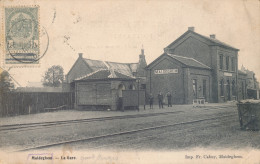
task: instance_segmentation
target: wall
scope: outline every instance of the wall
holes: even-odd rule
[[[216,103],[219,102],[219,84],[218,79],[219,59],[217,53],[218,55],[218,46],[211,46],[210,52],[211,58],[212,56],[211,60],[212,78],[212,97],[211,95],[212,99],[212,102]]]
[[[67,75],[67,82],[69,83],[71,82],[77,78],[79,78],[88,74],[92,72],[93,71],[89,68],[88,67],[83,60],[85,59],[79,57],[77,61],[76,61],[74,66]]]
[[[77,91],[76,94],[77,99],[76,100],[77,105],[111,105],[111,82],[109,81],[106,82],[102,81],[97,81],[99,82],[93,81],[89,81],[91,82],[76,82]]]
[[[237,76],[238,76],[237,72],[238,68],[238,52],[235,50],[220,46],[212,46],[210,41],[207,40],[201,37],[191,33],[188,33],[187,35],[182,38],[181,38],[175,42],[175,44],[170,47],[166,48],[165,51],[166,52],[193,58],[199,61],[212,68],[212,102],[223,102],[228,101],[228,97],[226,95],[222,96],[220,96],[220,92],[219,81],[224,78],[226,85],[226,81],[229,80],[230,81],[235,80],[236,86],[238,86]],[[219,54],[223,54],[224,58],[223,59],[223,64],[224,68],[223,70],[219,70]],[[235,61],[235,71],[231,71],[231,57],[233,57]],[[225,64],[226,62],[226,56],[230,56],[229,65],[229,70],[226,70]],[[236,87],[236,95],[232,96],[230,100],[236,100],[238,96],[237,94],[238,92],[238,87]],[[225,76],[224,72],[231,73],[232,75],[230,78],[226,76]],[[226,94],[227,89],[225,86],[225,91],[224,91]],[[229,91],[232,92],[232,90]]]
[[[238,93],[238,83],[239,85],[237,78],[238,74],[237,69],[238,71],[237,61],[238,63],[237,55],[237,51],[236,51],[221,47],[217,47],[217,54],[213,55],[216,56],[217,56],[217,66],[215,70],[217,74],[217,80],[213,82],[215,83],[218,84],[218,102],[224,102],[229,101],[236,100],[238,99],[237,95],[238,97],[237,91]],[[221,96],[221,91],[220,82],[223,78],[224,82],[224,94],[225,95]],[[235,69],[233,72],[231,69],[231,58],[234,58],[235,64]],[[223,69],[220,69],[220,63],[219,56],[222,55],[223,55]],[[232,96],[232,81],[235,81],[235,92]],[[229,69],[227,69],[226,64],[226,59],[227,55],[229,58]],[[227,81],[231,82],[230,83],[230,88],[228,88],[228,83]],[[230,92],[230,97],[229,99],[228,92]]]
[[[125,90],[129,89],[130,85],[134,86],[135,89],[137,92],[135,79],[127,80],[118,80],[114,80],[83,81],[80,81],[76,82],[76,91],[77,91],[75,95],[76,102],[75,107],[78,109],[82,109],[95,107],[95,109],[100,109],[102,110],[104,106],[105,108],[103,109],[111,108],[112,110],[116,110],[117,108],[119,93],[119,92],[118,88],[121,83],[123,86],[123,90]]]
[[[168,91],[172,93],[172,99],[174,104],[181,104],[185,103],[184,90],[184,73],[180,63],[171,58],[167,56],[164,56],[163,58],[153,64],[153,65],[147,73],[147,89],[148,93],[152,93],[154,97],[154,103],[158,105],[158,100],[157,96],[160,90],[163,94],[165,96]],[[163,70],[166,69],[178,69],[178,73],[162,74],[155,74],[154,70]]]
[[[66,105],[67,110],[68,109],[72,109],[73,108],[74,98],[74,93],[68,92],[59,93],[51,92],[35,92],[31,93],[19,92],[9,92],[11,93],[6,93],[4,96],[5,99],[2,101],[0,101],[0,116],[7,116],[16,115],[29,114],[43,112],[45,108],[55,108]]]
[[[210,70],[206,70],[194,68],[189,68],[189,81],[188,86],[189,90],[187,93],[187,103],[190,104],[191,104],[193,99],[200,98],[204,97],[205,98],[207,102],[212,102],[212,79],[211,72]],[[193,88],[192,80],[195,79],[197,80],[197,88],[196,93],[197,91],[197,97],[194,97]],[[205,80],[206,84],[205,97],[203,94],[203,80]]]
[[[188,36],[184,41],[173,49],[169,50],[171,51],[169,52],[177,55],[184,56],[188,57],[193,58],[201,62],[210,67],[211,67],[211,62],[210,49],[208,45],[197,38],[193,36]]]
[[[245,75],[243,74],[238,74],[238,100],[248,99],[247,98],[247,93],[246,84],[247,86],[246,81],[246,73]]]
[[[211,71],[211,77],[209,78],[213,78],[210,83],[208,78],[206,83],[210,84],[210,88],[207,90],[211,90],[211,95],[207,97],[207,101],[212,102],[218,102],[218,83],[214,82],[217,81],[217,54],[217,47],[215,46],[209,46],[210,42],[198,36],[191,34],[189,34],[176,43],[174,49],[170,49],[169,52],[178,55],[180,55],[188,57],[193,58],[206,65],[213,69],[213,71]],[[189,93],[189,97],[186,103],[190,103],[191,99],[190,91]],[[189,86],[193,86],[191,85],[189,80],[188,85]],[[195,71],[200,72],[200,69]]]

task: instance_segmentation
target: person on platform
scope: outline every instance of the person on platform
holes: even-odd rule
[[[150,109],[153,109],[153,100],[154,98],[152,93],[150,93],[149,98]]]
[[[162,108],[163,108],[163,96],[162,92],[159,92],[158,97],[159,105],[159,109]]]
[[[172,107],[172,96],[170,92],[168,92],[166,96],[167,96],[168,103],[168,107]]]

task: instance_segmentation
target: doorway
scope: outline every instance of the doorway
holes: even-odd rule
[[[197,99],[197,79],[193,79],[192,81],[193,91],[193,99]]]
[[[231,81],[227,80],[227,100],[230,101],[231,99],[230,86],[230,82]]]
[[[206,89],[206,80],[203,80],[203,88],[202,86],[203,92],[203,96],[206,101],[207,101],[207,97],[206,92],[207,94]]]
[[[117,110],[124,110],[123,101],[123,95],[122,91],[125,90],[125,86],[122,84],[121,83],[118,87],[118,99],[117,106]]]

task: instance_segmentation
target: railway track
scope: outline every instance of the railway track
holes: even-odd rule
[[[189,134],[188,136],[186,135],[185,137],[189,138],[189,136],[194,136],[194,132],[195,134],[197,130],[198,132],[198,127],[196,126],[192,126],[190,127],[184,129],[186,130],[181,129],[175,130],[177,131],[172,131],[160,132],[159,135],[157,134],[149,136],[144,136],[137,139],[124,142],[121,145],[120,143],[120,147],[129,147],[132,149],[136,150],[141,149],[147,147],[148,144],[146,143],[153,143],[161,139],[159,136],[167,136],[162,138],[169,138],[169,136],[174,136],[179,135],[183,136],[183,132],[185,134]],[[222,123],[229,124],[236,121],[238,119],[232,119],[228,118],[224,120],[222,118],[221,120],[221,124],[218,119],[216,122],[214,122],[212,123],[217,123],[219,124],[214,124],[213,126],[211,121],[210,124],[211,125],[205,124],[203,127],[204,131],[206,129],[211,129],[216,127],[216,125],[222,125],[224,124]],[[200,143],[211,142],[212,140],[212,138],[203,138],[203,141],[200,140],[197,144],[200,145]],[[105,147],[95,147],[92,149],[98,149],[103,148]],[[192,146],[191,143],[189,143],[189,146]],[[193,146],[196,145],[195,143]],[[108,147],[110,146],[105,146]],[[196,123],[195,125],[197,125]],[[185,144],[184,142],[183,144]],[[182,145],[178,145],[180,146]],[[178,147],[180,148],[182,147]]]
[[[72,120],[60,121],[48,122],[34,123],[22,124],[4,125],[0,126],[0,131],[4,131],[25,129],[29,128],[40,127],[40,126],[45,127],[57,125],[62,125],[79,123],[83,123],[101,121],[111,120],[122,119],[134,118],[147,117],[151,117],[156,116],[173,114],[184,113],[183,111],[175,111],[171,112],[157,113],[139,114],[133,115],[115,116],[107,117],[94,118],[84,119]]]
[[[130,139],[124,140],[121,141],[117,139],[113,139],[111,143],[111,141],[109,141],[109,144],[106,144],[98,146],[89,146],[88,149],[97,149],[109,147],[114,147],[115,145],[123,147],[130,146],[135,149],[142,148],[145,142],[147,142],[149,139],[152,140],[155,138],[158,138],[158,133],[157,133],[154,135],[148,134],[150,135],[145,134],[145,136],[139,137],[134,137]],[[183,134],[183,132],[187,133],[191,133],[197,130],[198,130],[197,124],[196,124],[192,126],[184,129],[178,128],[173,131],[168,131],[160,132],[159,135],[174,135]],[[238,119],[231,119],[227,117],[225,120],[221,120],[221,122],[217,119],[213,123],[217,123],[217,125],[221,124],[225,123],[229,123],[233,122]],[[204,129],[207,128],[211,128],[216,126],[216,124],[214,124],[212,125],[212,122],[211,123],[211,124],[205,124]],[[91,144],[95,143],[93,142],[89,143]],[[212,121],[212,120],[206,120],[208,121]],[[138,144],[134,143],[137,142],[138,142]],[[94,142],[98,142],[98,140]],[[205,139],[204,140],[205,142]]]
[[[156,126],[154,126],[143,128],[132,130],[127,131],[119,132],[108,134],[97,136],[95,136],[84,138],[72,140],[58,142],[44,145],[40,145],[35,147],[31,147],[19,150],[17,150],[17,152],[28,151],[40,149],[48,148],[61,145],[74,143],[81,142],[92,141],[105,138],[118,136],[123,135],[133,134],[136,133],[141,132],[158,129],[169,127],[174,127],[174,126],[191,124],[198,123],[211,120],[216,120],[222,118],[226,118],[237,115],[238,114],[230,114],[221,116],[215,117],[213,117],[201,119],[194,120],[183,122],[173,123]]]
[[[156,116],[174,114],[183,113],[183,111],[171,111],[173,112],[154,113],[141,114],[131,115],[116,116],[104,117],[95,118],[83,119],[72,120],[58,121],[44,122],[34,123],[18,124],[4,125],[0,126],[0,132],[15,130],[28,129],[33,128],[31,129],[42,127],[47,127],[59,125],[73,124],[78,123],[86,123],[90,122],[103,121],[121,119],[135,118],[146,117],[152,117]],[[216,109],[220,109],[230,107],[234,107],[232,106],[223,106],[221,107],[216,107],[204,108],[204,110]]]

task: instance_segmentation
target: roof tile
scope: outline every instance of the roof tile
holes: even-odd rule
[[[124,73],[114,70],[100,69],[85,76],[77,79],[75,80],[82,80],[97,79],[95,80],[100,79],[108,79],[112,78],[129,79],[134,79],[134,77],[126,75]]]
[[[172,54],[166,54],[173,58],[184,64],[184,65],[194,67],[207,69],[211,69],[211,68],[204,64],[192,58],[185,57]]]

